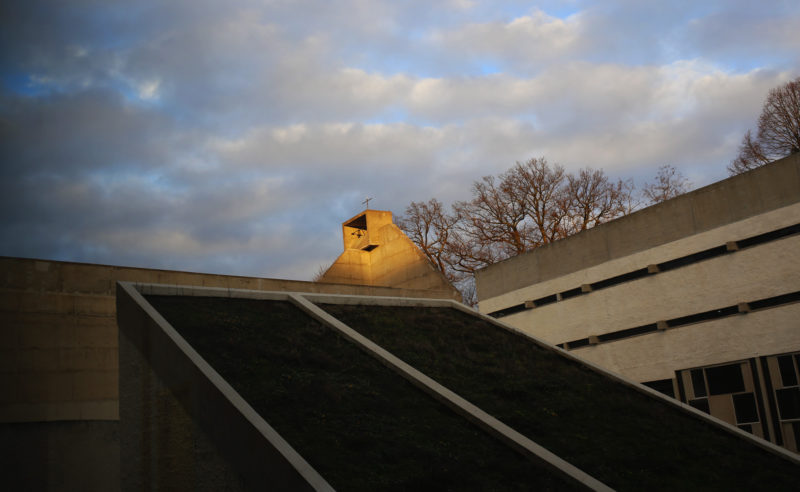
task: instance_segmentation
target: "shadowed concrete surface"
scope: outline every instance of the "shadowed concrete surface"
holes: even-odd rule
[[[649,390],[576,359],[566,353],[514,331],[450,301],[255,292],[217,292],[207,289],[121,284],[118,299],[121,333],[138,349],[123,351],[124,367],[122,387],[135,390],[122,400],[124,447],[137,440],[135,455],[144,459],[128,471],[145,477],[145,489],[164,480],[165,463],[184,464],[190,478],[202,460],[191,447],[193,425],[209,435],[222,459],[251,485],[268,483],[273,464],[304,479],[276,486],[295,491],[310,476],[300,471],[304,465],[323,480],[310,488],[351,490],[443,488],[504,490],[529,487],[535,477],[542,489],[559,488],[559,464],[537,470],[542,463],[465,411],[468,403],[512,432],[531,440],[596,483],[587,487],[603,490],[606,485],[622,490],[673,490],[681,488],[795,490],[800,463],[789,453]],[[282,438],[267,445],[265,428]],[[298,455],[300,467],[287,456],[287,450]],[[151,370],[164,382],[153,386]],[[161,405],[174,397],[181,405]],[[587,486],[588,481],[573,480],[572,485]],[[319,315],[321,306],[335,317]],[[255,452],[265,455],[249,465]]]
[[[120,466],[119,423],[115,421],[63,421],[51,422],[0,423],[0,444],[4,453],[0,464],[0,474],[3,478],[3,489],[10,491],[120,491]]]

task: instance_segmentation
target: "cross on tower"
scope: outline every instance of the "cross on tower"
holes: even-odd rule
[[[374,198],[368,197],[361,203],[364,204],[365,204],[365,209],[368,209],[369,205],[369,201],[373,199]]]

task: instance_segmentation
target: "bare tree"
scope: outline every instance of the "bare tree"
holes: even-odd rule
[[[630,180],[624,181],[620,179],[616,183],[612,183],[602,170],[594,170],[590,168],[580,169],[578,176],[568,175],[568,181],[566,190],[569,219],[565,226],[563,235],[570,235],[587,229],[621,216],[629,212],[628,205],[631,201],[631,195],[633,191],[633,185]]]
[[[459,202],[454,205],[454,209],[461,221],[461,230],[465,238],[482,245],[492,245],[492,248],[480,248],[489,263],[524,252],[532,246],[532,228],[526,220],[528,214],[525,190],[520,188],[513,172],[505,172],[498,180],[491,176],[486,176],[480,181],[475,182],[472,189],[473,199],[469,201]]]
[[[487,176],[472,184],[472,199],[455,203],[449,215],[438,200],[432,199],[427,202],[412,202],[398,221],[399,225],[426,256],[461,292],[466,303],[476,304],[473,273],[479,269],[631,212],[634,208],[633,187],[631,180],[612,182],[602,170],[584,169],[576,175],[569,174],[559,165],[550,166],[544,157],[520,163],[498,176]]]
[[[532,246],[539,246],[563,237],[564,221],[568,214],[568,203],[566,189],[567,175],[563,167],[557,164],[552,167],[547,163],[546,158],[532,158],[523,164],[517,163],[511,171],[516,187],[520,189],[523,199],[526,203],[526,212],[531,221],[534,228],[535,235],[532,239]]]
[[[733,175],[742,173],[788,155],[800,152],[800,76],[794,80],[780,87],[770,90],[759,117],[757,134],[754,139],[749,129],[745,135],[740,146],[738,155],[728,167],[729,174]]]
[[[456,216],[450,215],[444,210],[444,206],[437,199],[433,198],[426,202],[413,202],[405,209],[405,215],[399,218],[398,225],[434,265],[452,281],[456,280],[450,267],[452,263],[452,249],[450,245],[453,241],[454,229],[457,220]]]
[[[668,165],[659,167],[654,183],[646,183],[642,190],[642,193],[649,204],[659,203],[687,192],[691,188],[691,183],[675,167]]]

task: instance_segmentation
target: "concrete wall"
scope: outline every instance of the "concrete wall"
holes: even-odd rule
[[[104,491],[111,492],[120,489],[120,457],[118,421],[62,421],[41,423],[0,423],[0,441],[3,451],[3,457],[0,461],[0,475],[4,491],[47,491],[70,492]]]
[[[488,267],[476,273],[478,299],[482,301],[535,284],[587,269],[593,266],[629,256],[641,251],[678,240],[796,203],[800,201],[800,153],[746,173],[732,177],[594,228]]]
[[[3,257],[0,261],[0,422],[22,422],[72,420],[118,420],[118,348],[113,287],[117,280],[127,281],[259,290],[312,292],[365,295],[452,298],[452,290],[397,289],[385,287],[333,284],[195,273]]]
[[[800,182],[800,156],[795,156],[710,186],[483,270],[477,278],[480,311],[488,314],[506,309],[502,321],[553,344],[564,344],[578,356],[638,382],[674,380],[678,371],[800,351],[800,303],[796,302],[800,286]],[[779,303],[750,312],[750,302],[779,297]],[[712,404],[712,415],[736,424],[730,410],[717,415]],[[764,390],[765,405],[774,407],[774,395]],[[761,421],[771,425],[771,415],[760,415]],[[764,241],[742,241],[760,235]],[[669,262],[682,258],[691,259],[679,264]],[[613,283],[603,282],[616,277],[623,279]],[[730,394],[719,397],[730,401]]]
[[[800,290],[800,236],[794,235],[665,272],[659,273],[579,296],[506,316],[503,321],[554,344],[607,333]],[[674,370],[800,349],[800,332],[795,321],[800,313],[797,303],[731,318],[726,318],[578,349],[580,356],[637,381],[646,381],[673,377]],[[800,203],[798,203],[614,260],[481,301],[481,312],[489,312],[566,290],[740,239],[777,229],[800,222]]]
[[[363,213],[343,223],[343,242],[345,249],[320,280],[326,282],[396,287],[410,289],[421,289],[450,292],[449,299],[461,300],[460,294],[428,260],[416,246],[391,220],[391,212],[368,210]]]

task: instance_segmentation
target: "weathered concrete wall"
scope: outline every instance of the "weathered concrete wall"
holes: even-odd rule
[[[0,474],[3,490],[14,491],[48,491],[59,492],[114,491],[120,489],[120,472],[119,423],[114,421],[64,421],[56,422],[0,423],[0,441],[3,451],[3,457],[0,461]]]
[[[503,321],[554,344],[612,332],[800,290],[800,236],[794,235],[579,296],[506,316]],[[790,304],[754,313],[691,325],[594,346],[577,349],[581,356],[637,381],[671,378],[675,370],[800,349],[800,333],[797,329],[798,304]],[[800,207],[799,203],[582,270],[482,301],[480,307],[482,312],[489,312],[593,282],[740,239],[800,222]]]
[[[800,304],[795,303],[779,308],[771,309],[670,329],[665,331],[577,349],[571,352],[584,359],[632,380],[640,382],[674,378],[677,370],[716,364],[791,351],[800,350],[800,334],[798,328],[800,317]]]
[[[0,259],[0,422],[21,422],[67,420],[118,420],[118,348],[113,287],[117,280],[126,281],[259,290],[293,291],[384,296],[452,298],[451,290],[438,291],[410,288],[401,289],[358,285],[345,285],[207,274],[4,257]]]
[[[390,212],[369,210],[343,223],[343,241],[345,250],[320,279],[325,282],[370,285],[449,292],[448,299],[461,300],[460,294],[428,260],[410,239],[392,222]],[[349,226],[364,223],[364,230]]]
[[[732,177],[597,227],[488,267],[478,272],[476,278],[478,298],[482,301],[535,284],[553,279],[661,245],[800,202],[800,153],[746,173]]]
[[[680,197],[650,209],[651,224],[623,219],[605,225],[603,254],[591,261],[585,260],[597,252],[582,234],[555,244],[547,255],[558,253],[563,256],[547,258],[556,265],[548,271],[565,270],[564,274],[480,300],[481,312],[492,312],[665,262],[800,223],[800,180],[796,175],[800,158],[795,157],[697,191],[701,198]],[[800,291],[800,235],[794,234],[669,270],[642,277],[588,293],[508,315],[502,321],[555,344],[596,336],[725,307]],[[800,335],[796,321],[800,311],[797,304],[786,304],[757,312],[684,326],[576,349],[580,356],[637,381],[648,381],[671,378],[677,370],[778,353],[800,350]],[[612,250],[622,251],[616,243],[628,243],[630,249],[652,242],[656,229],[673,230],[673,226],[682,232],[683,237],[600,262],[600,258]],[[714,195],[721,201],[713,212],[729,222],[716,227],[698,226],[698,199],[711,208],[709,196]],[[537,277],[536,262],[544,259],[535,252],[500,266],[503,272],[513,265],[526,267],[532,279]],[[763,183],[774,183],[779,199],[771,198]],[[792,198],[794,203],[753,213],[758,210]],[[583,247],[590,248],[576,261],[571,254]],[[781,177],[791,183],[790,187],[780,185]],[[582,262],[589,264],[586,268],[574,269]],[[478,288],[488,277],[478,277]],[[504,286],[494,285],[487,290],[496,290]],[[752,193],[747,191],[747,182],[752,184]]]

